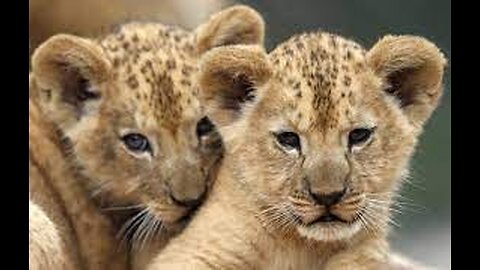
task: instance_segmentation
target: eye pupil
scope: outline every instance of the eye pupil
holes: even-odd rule
[[[209,117],[203,117],[198,123],[196,129],[196,131],[197,137],[201,137],[213,131],[214,127],[213,123],[207,118]]]
[[[282,132],[277,134],[276,133],[276,138],[279,144],[280,144],[285,147],[290,148],[292,148],[300,150],[300,140],[299,136],[295,133],[291,132]]]
[[[147,138],[141,134],[133,133],[132,134],[128,134],[123,137],[122,139],[127,148],[132,151],[138,152],[142,152],[149,151],[150,149],[150,145]]]
[[[370,137],[372,133],[372,129],[360,128],[352,130],[349,134],[349,145],[351,146],[359,144],[364,142],[368,140]]]

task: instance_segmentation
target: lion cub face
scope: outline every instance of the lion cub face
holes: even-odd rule
[[[295,231],[302,236],[323,242],[349,238],[362,231],[374,233],[386,229],[393,195],[402,177],[406,175],[408,163],[423,125],[437,105],[442,91],[441,86],[445,61],[438,49],[425,39],[410,36],[386,37],[378,42],[371,50],[365,51],[358,45],[340,37],[324,33],[299,35],[280,45],[268,56],[256,46],[237,46],[215,49],[206,55],[201,68],[200,81],[208,114],[220,128],[226,150],[224,165],[241,187],[239,195],[259,206],[257,216],[266,227],[281,231]]]
[[[238,6],[222,11],[192,33],[156,24],[130,24],[123,27],[118,32],[98,41],[67,35],[54,36],[37,49],[32,61],[31,94],[39,103],[49,119],[55,123],[68,145],[72,162],[84,180],[84,184],[93,197],[99,197],[100,202],[111,208],[143,210],[129,222],[145,228],[144,222],[156,222],[148,227],[173,227],[183,221],[202,201],[210,185],[209,176],[215,163],[222,155],[222,143],[212,124],[205,115],[197,96],[198,88],[194,79],[197,73],[197,59],[199,55],[213,47],[230,44],[243,43],[259,44],[263,42],[263,21],[257,13],[246,7]]]

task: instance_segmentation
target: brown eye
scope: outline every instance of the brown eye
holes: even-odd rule
[[[198,138],[202,137],[206,135],[214,130],[214,126],[212,122],[207,118],[209,117],[203,117],[198,123],[196,129],[196,134]]]
[[[363,143],[367,141],[371,136],[373,132],[373,128],[370,129],[366,128],[359,128],[353,130],[349,133],[348,140],[349,147]]]
[[[298,135],[296,133],[292,132],[282,132],[275,134],[276,139],[279,144],[284,147],[290,150],[291,149],[295,149],[299,151],[301,150],[300,139]]]
[[[149,142],[147,138],[141,134],[137,133],[132,133],[126,135],[122,137],[122,140],[125,145],[130,151],[135,152],[144,152],[151,151],[150,143]]]

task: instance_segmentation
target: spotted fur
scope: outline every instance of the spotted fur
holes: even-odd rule
[[[263,43],[263,19],[253,10],[244,6],[234,6],[215,15],[193,32],[189,32],[176,27],[152,23],[130,23],[122,26],[114,32],[97,39],[90,39],[64,34],[54,36],[40,46],[33,55],[29,89],[30,127],[29,137],[30,149],[30,202],[37,207],[32,209],[30,219],[31,243],[41,243],[38,237],[53,235],[57,237],[56,242],[46,243],[42,246],[32,244],[30,251],[42,253],[30,256],[30,265],[37,269],[140,269],[148,261],[150,252],[156,252],[187,224],[190,216],[203,200],[211,185],[211,176],[222,153],[221,139],[214,129],[199,135],[197,126],[205,115],[198,97],[198,87],[194,80],[198,70],[197,63],[201,54],[216,46],[238,43],[259,44]],[[127,144],[126,136],[133,135],[145,137],[148,144],[141,143]],[[223,43],[224,38],[233,35],[232,43]],[[51,265],[59,261],[63,265]]]
[[[446,60],[437,47],[426,39],[412,36],[385,36],[368,51],[355,43],[340,36],[323,32],[297,35],[284,42],[267,55],[261,47],[240,45],[214,49],[204,56],[199,77],[202,99],[206,106],[208,114],[218,126],[225,143],[225,156],[210,196],[185,231],[159,255],[149,269],[399,269],[422,269],[418,265],[406,263],[390,253],[387,241],[391,209],[395,204],[395,197],[398,187],[408,175],[408,164],[424,125],[437,106],[442,93],[442,79]],[[352,132],[367,129],[369,135],[362,140],[351,140]]]

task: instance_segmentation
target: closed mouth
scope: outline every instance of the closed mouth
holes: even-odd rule
[[[305,225],[313,225],[317,223],[331,223],[335,222],[346,223],[350,223],[334,214],[330,213],[325,213],[316,219],[312,221]]]
[[[311,226],[317,224],[335,224],[342,223],[340,224],[350,225],[354,223],[358,220],[359,216],[355,216],[352,220],[346,220],[332,213],[329,212],[322,215],[316,219],[304,225]]]

